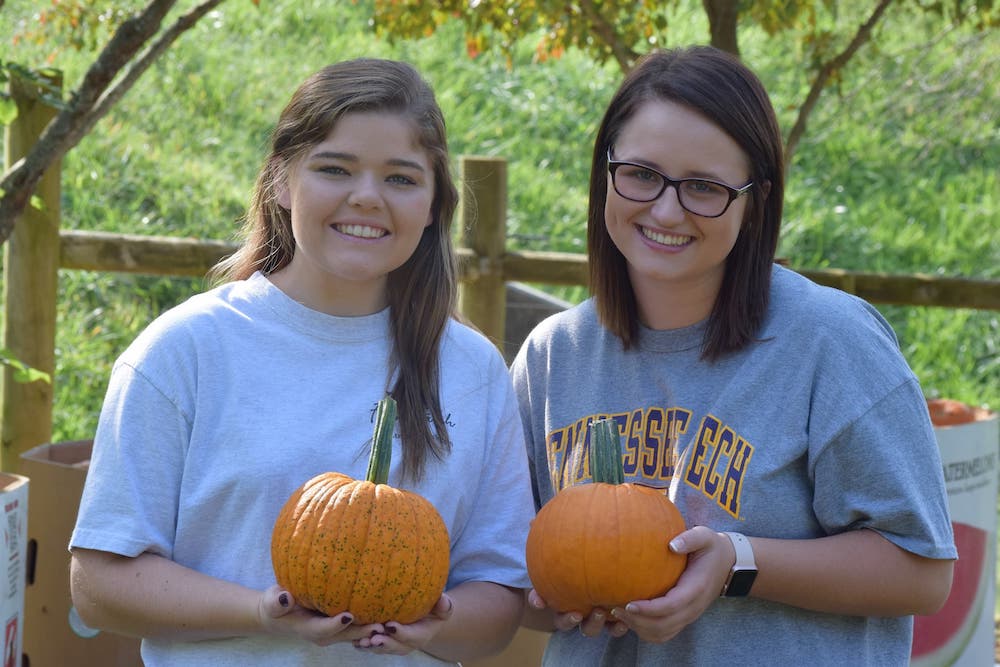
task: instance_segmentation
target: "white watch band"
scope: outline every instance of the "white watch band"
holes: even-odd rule
[[[730,539],[734,547],[736,554],[736,561],[734,567],[747,568],[755,568],[755,562],[752,547],[745,535],[735,532],[723,532]]]
[[[726,597],[735,576],[749,576],[748,582],[742,582],[746,590],[734,594],[739,595],[746,595],[756,575],[757,569],[751,543],[743,534],[734,532],[722,532],[730,539],[735,551],[736,559],[723,588],[721,595]]]

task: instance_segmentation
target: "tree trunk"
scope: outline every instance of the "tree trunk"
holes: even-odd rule
[[[739,2],[735,0],[703,0],[703,6],[709,21],[711,45],[728,52],[738,57],[740,56],[738,44],[737,29],[739,14]]]

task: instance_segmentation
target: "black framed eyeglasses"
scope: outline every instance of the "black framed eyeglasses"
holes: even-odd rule
[[[752,181],[741,187],[734,188],[724,183],[708,179],[688,178],[676,180],[648,166],[630,162],[612,159],[610,147],[607,154],[609,172],[614,190],[623,198],[637,202],[650,202],[656,200],[665,192],[667,187],[674,187],[677,193],[679,203],[686,210],[701,217],[714,218],[722,216],[734,200],[748,192],[753,185]]]

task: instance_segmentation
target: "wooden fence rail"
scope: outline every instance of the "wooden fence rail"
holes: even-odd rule
[[[57,268],[157,275],[203,277],[211,266],[235,249],[235,245],[220,241],[59,230],[59,165],[48,174],[38,193],[45,203],[41,210],[32,208],[21,217],[4,249],[4,317],[0,343],[22,361],[53,376],[57,301]],[[463,235],[458,248],[461,284],[459,305],[464,315],[503,349],[509,284],[519,282],[558,285],[587,285],[588,266],[585,255],[553,252],[506,251],[507,164],[503,158],[461,156],[459,162],[464,188],[458,223]],[[816,282],[845,290],[874,303],[1000,310],[1000,281],[921,275],[897,275],[846,271],[795,269]],[[11,369],[5,367],[0,385],[0,469],[17,473],[21,453],[52,438],[53,387],[40,382],[21,384],[14,382]],[[7,128],[7,168],[21,158],[44,127],[46,111],[27,96],[18,96],[19,118]]]
[[[120,272],[173,276],[202,277],[213,264],[236,249],[236,244],[208,240],[65,230],[60,233],[60,267],[67,269]],[[855,294],[873,303],[901,305],[1000,310],[1000,281],[918,274],[898,274],[850,271],[838,269],[795,269],[811,280]],[[478,256],[470,247],[459,247],[460,275],[464,282],[481,281],[487,276],[499,277],[503,283],[513,281],[554,285],[583,286],[587,284],[588,267],[586,255],[576,253],[529,251],[511,251],[489,258]]]

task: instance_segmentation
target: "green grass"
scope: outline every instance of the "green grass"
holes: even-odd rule
[[[362,54],[412,60],[433,84],[447,116],[452,153],[501,156],[509,160],[509,244],[512,248],[583,252],[589,158],[594,130],[620,75],[615,65],[598,65],[573,50],[557,61],[532,63],[533,43],[520,44],[509,67],[499,53],[468,59],[459,26],[449,25],[431,38],[394,44],[374,39],[366,25],[365,4],[291,0],[267,3],[260,10],[244,0],[231,0],[202,22],[152,67],[128,96],[63,162],[63,228],[232,239],[277,113],[301,78],[329,62]],[[790,169],[781,253],[794,266],[1000,278],[1000,185],[995,165],[1000,164],[1000,42],[997,31],[982,35],[966,28],[934,34],[919,18],[896,13],[821,100]],[[61,271],[54,440],[86,438],[93,432],[111,362],[157,313],[203,287],[202,281]],[[993,312],[931,308],[882,307],[927,393],[1000,407],[1000,314]],[[804,57],[790,39],[751,31],[743,35],[743,55],[769,86],[784,127],[789,128],[809,83],[797,63]],[[699,3],[693,3],[686,16],[671,22],[673,44],[704,41],[705,29]],[[0,8],[0,36],[15,34],[35,3],[17,0]],[[77,81],[90,56],[66,50],[57,60],[70,82]],[[22,62],[41,65],[49,48],[20,44],[16,56]],[[552,292],[573,302],[585,297],[584,288],[551,288]],[[7,40],[0,45],[4,59],[13,55]],[[924,29],[934,42],[923,45]]]

